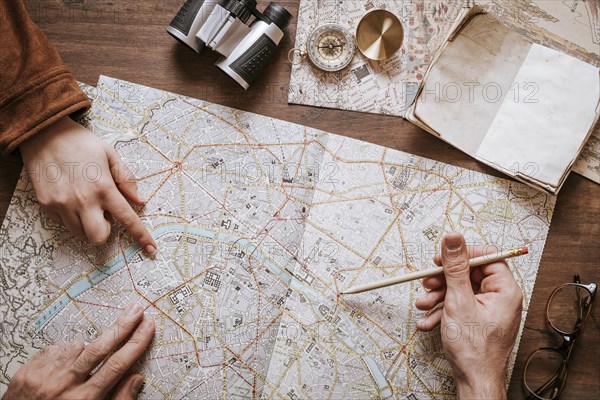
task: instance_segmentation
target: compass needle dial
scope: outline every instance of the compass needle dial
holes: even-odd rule
[[[354,55],[354,46],[351,35],[342,27],[336,24],[326,24],[319,27],[311,33],[307,44],[308,56],[312,63],[317,67],[326,71],[338,71],[349,65]]]

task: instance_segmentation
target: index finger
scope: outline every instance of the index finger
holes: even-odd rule
[[[115,189],[108,195],[106,202],[105,209],[113,215],[140,245],[145,252],[151,256],[155,254],[157,249],[157,245],[151,235],[142,223],[139,217],[115,186]]]
[[[90,385],[92,392],[98,395],[102,395],[111,390],[141,356],[149,345],[153,338],[155,330],[154,320],[150,318],[144,318],[130,339],[117,351],[109,357],[96,373],[93,374],[85,385]]]
[[[477,272],[476,274],[472,274],[472,280],[479,284],[482,292],[502,292],[512,290],[518,286],[510,269],[507,262],[504,260],[499,260],[482,265],[476,268]],[[498,247],[490,245],[485,246],[472,246],[472,254],[476,257],[490,255],[490,256],[500,251],[501,251]]]
[[[126,197],[138,204],[143,204],[143,200],[139,197],[137,183],[131,171],[113,147],[107,145],[107,153],[111,174],[120,191],[125,194]]]
[[[75,374],[80,377],[86,376],[104,360],[133,330],[143,318],[143,309],[138,303],[130,303],[126,309],[121,313],[113,325],[104,331],[100,337],[85,348],[72,365],[72,369]]]

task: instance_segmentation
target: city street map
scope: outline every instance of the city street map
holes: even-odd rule
[[[308,60],[293,65],[292,69],[288,101],[291,103],[398,116],[403,116],[406,109],[413,101],[418,87],[434,55],[447,38],[449,31],[458,18],[475,3],[471,0],[346,0],[342,1],[324,0],[301,0],[298,15],[295,46],[302,49],[313,30],[326,23],[335,23],[341,25],[354,35],[359,22],[365,14],[376,9],[388,9],[401,20],[404,30],[403,47],[391,57],[383,61],[371,61],[357,51],[349,67],[339,72],[324,72],[314,67]],[[566,0],[480,0],[476,1],[501,21],[530,40],[581,59],[593,65],[600,66],[600,1]]]
[[[436,51],[444,42],[453,24],[465,9],[465,0],[426,1],[420,0],[412,2],[401,0],[349,0],[341,1],[319,0],[301,0],[298,17],[295,46],[303,50],[312,31],[322,24],[333,23],[344,26],[354,38],[357,25],[367,12],[378,9],[387,9],[399,18],[404,28],[404,46],[390,58],[382,61],[370,61],[357,50],[351,63],[346,69],[333,73],[319,70],[307,60],[292,66],[288,101],[291,103],[398,116],[403,116],[406,109],[413,101],[429,64]]]
[[[22,174],[0,233],[0,379],[3,393],[12,374],[42,346],[80,338],[88,342],[99,336],[131,300],[141,303],[156,322],[155,340],[135,368],[146,377],[140,399],[218,398],[261,399],[453,399],[455,392],[450,366],[443,356],[439,329],[424,334],[414,328],[424,313],[414,308],[415,299],[425,292],[418,281],[356,295],[341,296],[337,293],[354,285],[430,268],[442,236],[453,229],[464,233],[468,242],[508,249],[528,245],[530,254],[507,261],[524,294],[524,322],[556,200],[528,186],[322,131],[106,77],[100,77],[91,112],[82,120],[93,132],[114,145],[139,180],[140,193],[148,203],[139,213],[160,247],[156,258],[148,258],[119,226],[115,226],[108,244],[96,249],[49,220],[39,208],[27,175]],[[512,372],[518,340],[508,367]]]
[[[472,0],[346,0],[342,1],[324,0],[301,0],[299,7],[295,46],[303,49],[311,32],[317,27],[326,23],[342,24],[353,36],[360,20],[367,13],[376,9],[387,9],[396,15],[402,22],[404,29],[404,45],[396,54],[384,61],[370,61],[357,51],[349,67],[336,73],[326,72],[317,69],[307,60],[292,66],[288,102],[297,104],[398,116],[402,116],[413,101],[418,88],[433,57],[446,39],[450,29],[463,12],[475,4]],[[476,2],[504,23],[532,41],[576,57],[600,67],[600,1],[566,0],[480,0]],[[598,126],[574,167],[574,171],[600,184],[600,126]]]

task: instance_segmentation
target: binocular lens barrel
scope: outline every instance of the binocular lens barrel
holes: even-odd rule
[[[278,45],[284,37],[284,31],[292,19],[292,15],[280,4],[273,2],[268,5],[262,14],[257,11],[257,0],[187,0],[170,24],[166,31],[171,35],[197,52],[201,51],[206,46],[224,56],[215,65],[246,89],[254,82],[268,64]],[[249,26],[248,22],[253,15],[255,19]]]
[[[282,31],[286,29],[291,21],[293,17],[283,6],[278,3],[272,2],[267,7],[263,13],[263,15],[278,26]]]

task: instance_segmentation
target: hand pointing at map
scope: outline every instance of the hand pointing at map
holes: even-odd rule
[[[85,237],[95,246],[106,242],[110,234],[112,217],[118,220],[148,254],[153,255],[156,251],[156,243],[126,199],[130,200],[139,205],[144,204],[137,192],[137,185],[124,163],[114,149],[70,118],[66,117],[21,144],[20,148],[25,168],[29,174],[39,202],[50,218],[65,225],[74,236]]]
[[[29,16],[21,0],[0,0],[0,30],[4,48],[0,55],[2,70],[0,77],[0,153],[7,154],[19,149],[26,169],[31,179],[38,201],[50,217],[66,226],[73,235],[86,238],[96,245],[105,243],[109,236],[112,218],[118,220],[148,254],[156,253],[156,244],[126,199],[143,204],[137,193],[136,185],[127,172],[124,164],[114,149],[80,125],[70,119],[70,115],[82,112],[89,108],[90,102],[61,60],[59,54]]]
[[[152,319],[144,317],[143,308],[135,303],[131,303],[121,314],[112,326],[105,330],[101,336],[86,347],[79,340],[60,346],[55,345],[46,347],[35,355],[15,373],[2,400],[47,399],[104,399],[111,390],[115,399],[123,400],[135,399],[144,380],[140,374],[134,374],[123,377],[152,341],[156,325]],[[102,363],[102,365],[93,375],[89,374]],[[119,348],[119,346],[130,335],[129,339]]]

